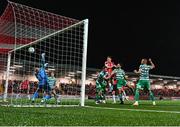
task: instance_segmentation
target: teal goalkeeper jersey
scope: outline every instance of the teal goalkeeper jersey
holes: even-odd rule
[[[50,88],[53,88],[56,84],[56,78],[54,77],[48,77],[48,86],[49,84]]]
[[[141,64],[139,68],[141,72],[140,75],[140,80],[149,80],[149,71],[152,67],[152,66],[145,64]]]
[[[115,69],[114,71],[116,75],[116,79],[124,79],[125,75],[125,73],[123,69],[119,68],[120,69]]]

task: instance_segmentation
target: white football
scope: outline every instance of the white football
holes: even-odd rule
[[[35,50],[34,47],[29,47],[28,52],[30,53],[34,53]]]

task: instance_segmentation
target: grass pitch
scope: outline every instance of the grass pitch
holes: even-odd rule
[[[119,103],[115,104],[111,104],[110,100],[107,104],[102,104],[96,105],[91,99],[86,102],[87,107],[51,107],[27,108],[23,107],[19,108],[15,107],[8,107],[0,106],[0,125],[3,126],[180,126],[180,101],[157,101],[157,106],[152,106],[152,103],[149,101],[140,101],[140,105],[137,107],[132,106],[132,102],[126,102],[125,105],[120,105]]]

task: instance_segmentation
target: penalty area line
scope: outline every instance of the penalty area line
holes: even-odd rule
[[[128,109],[122,108],[123,109],[119,108],[116,108],[102,107],[88,106],[84,106],[88,108],[101,109],[113,110],[126,111],[130,111],[143,112],[150,112],[163,113],[169,113],[180,114],[180,111],[171,111],[157,110],[153,110],[139,109],[130,109],[126,108]]]

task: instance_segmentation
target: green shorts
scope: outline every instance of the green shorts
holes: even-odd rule
[[[97,92],[101,91],[105,91],[106,85],[106,83],[104,82],[100,82],[96,81],[96,90]]]
[[[148,80],[139,80],[137,84],[136,85],[136,89],[141,89],[142,90],[147,89],[145,90],[150,90],[150,81]]]
[[[117,79],[117,89],[121,89],[122,87],[126,85],[126,83],[127,83],[125,79]]]

